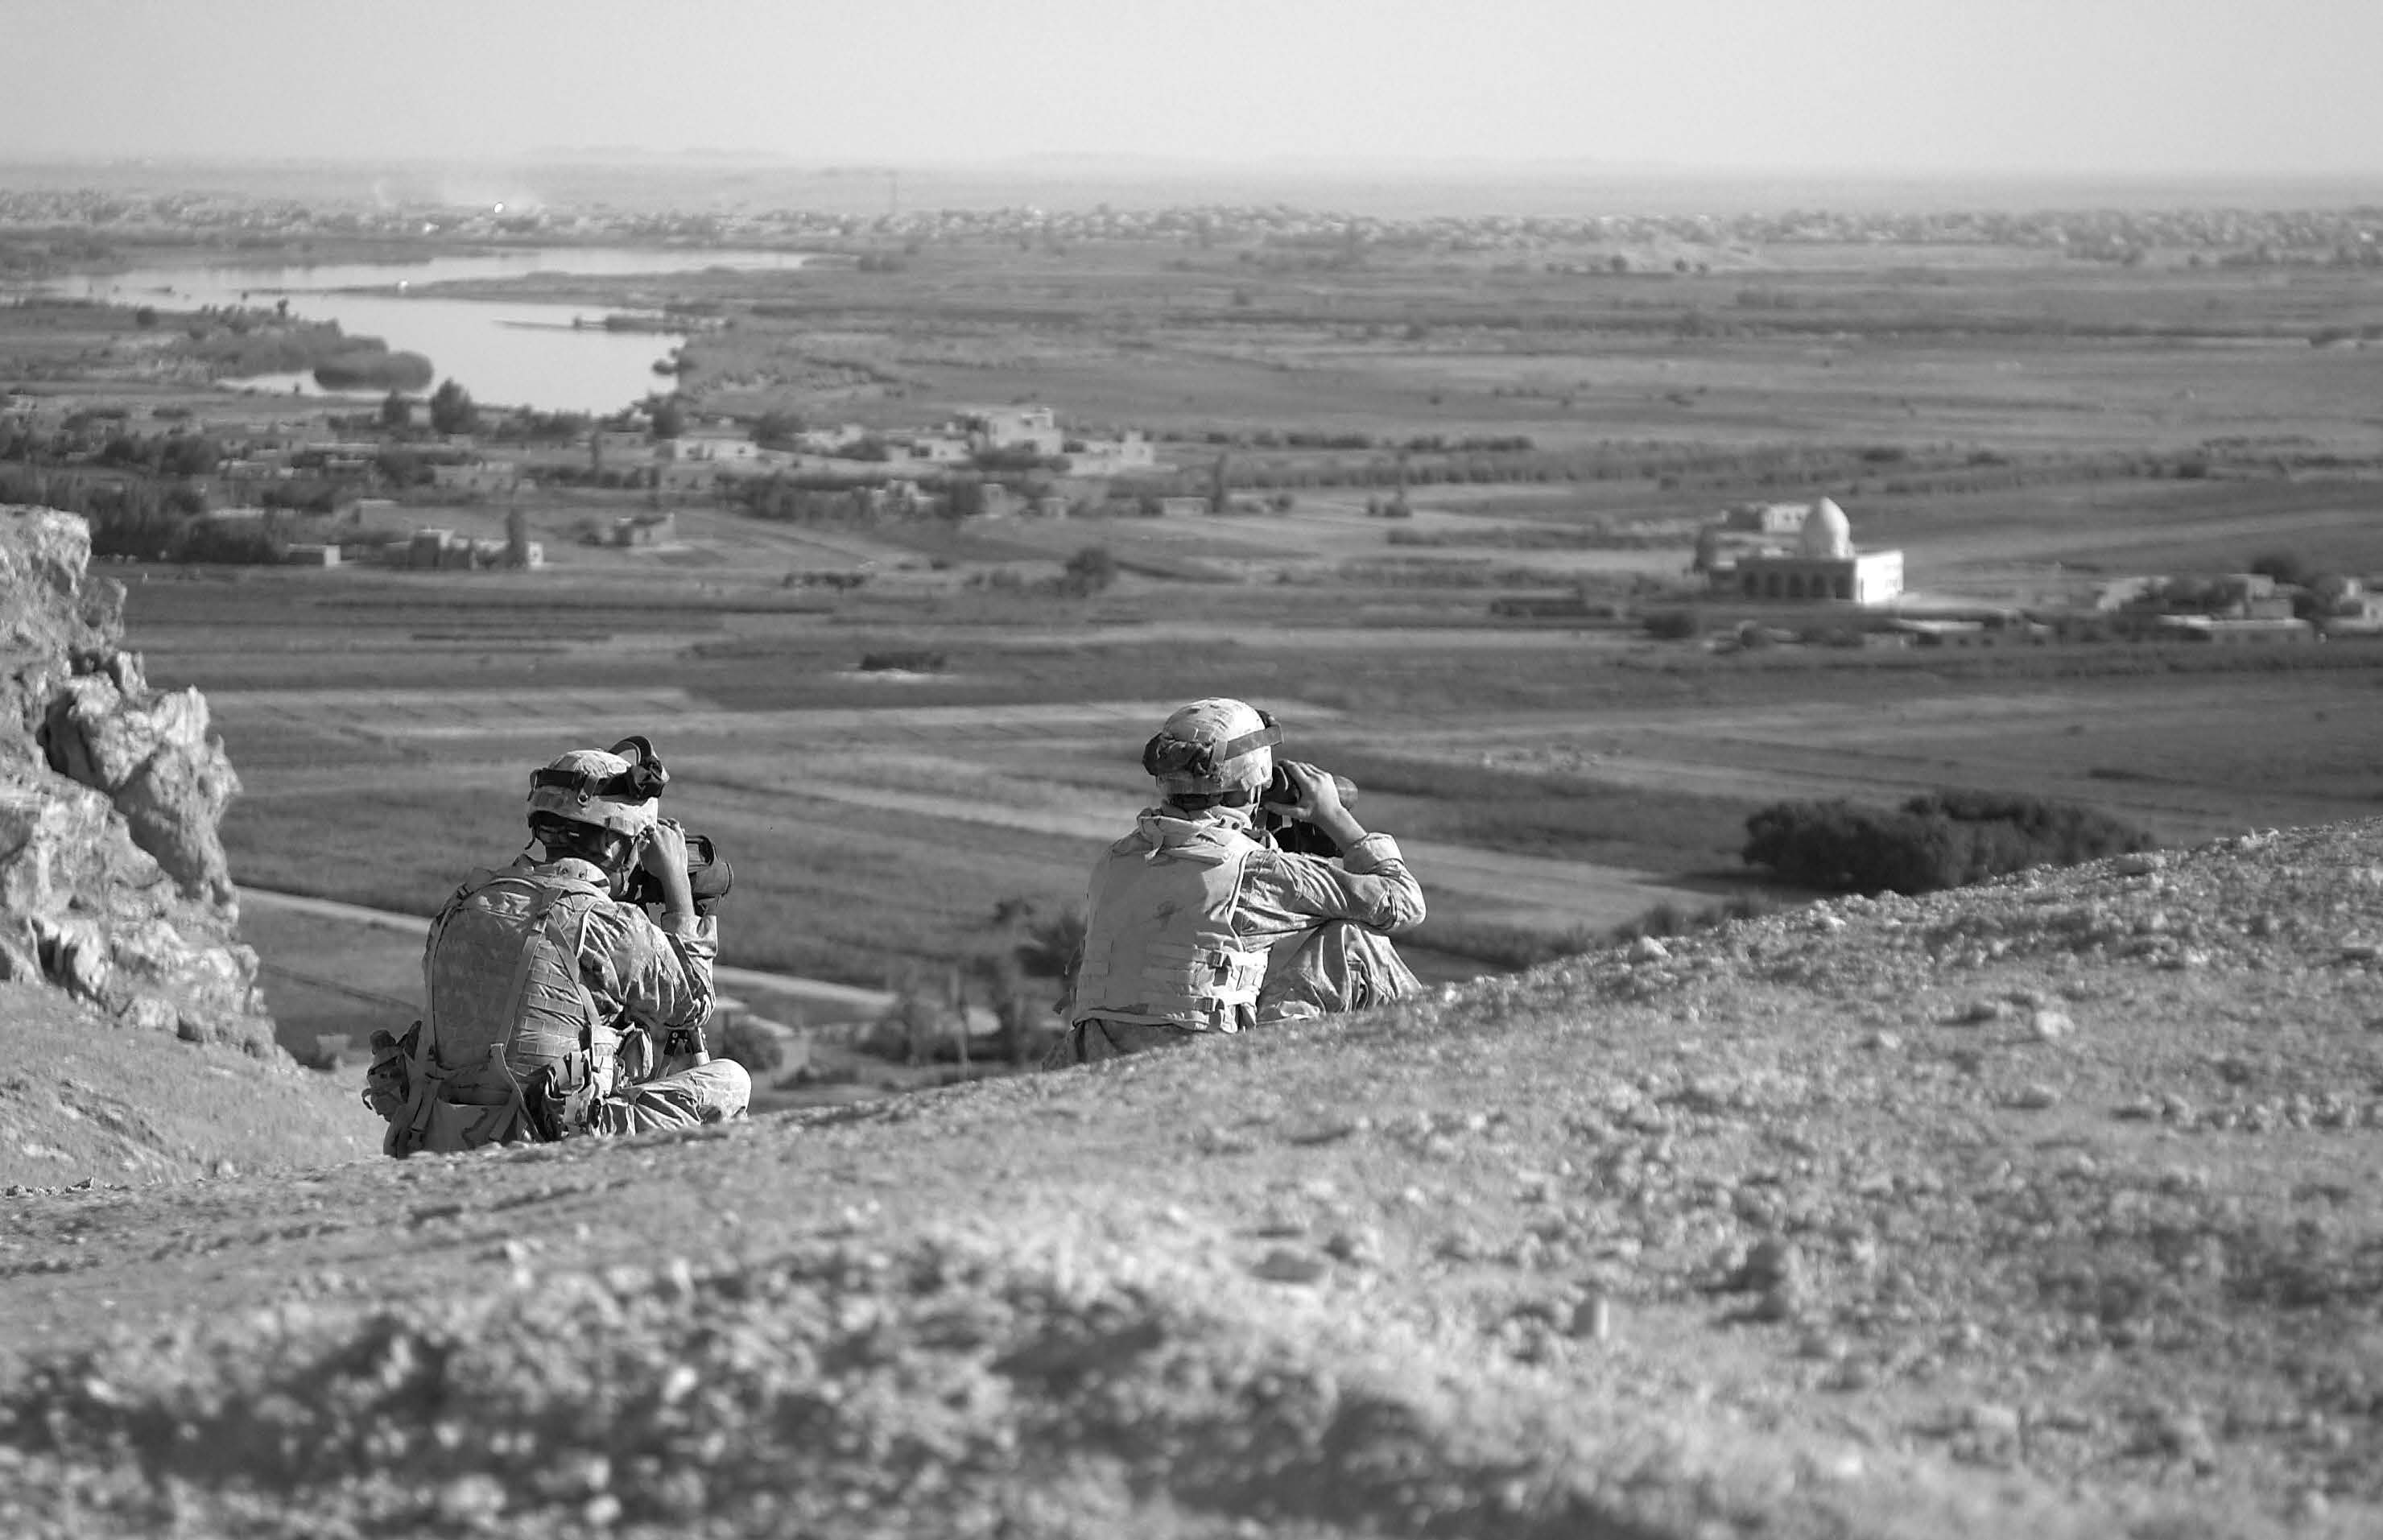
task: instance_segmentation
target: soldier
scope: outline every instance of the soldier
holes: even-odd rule
[[[743,1066],[708,1056],[701,1030],[712,1014],[711,967],[718,950],[717,918],[696,912],[684,832],[655,807],[669,775],[644,738],[629,738],[609,750],[575,749],[532,773],[528,817],[533,846],[505,869],[472,873],[433,921],[425,952],[426,1018],[401,1042],[378,1032],[366,1099],[391,1122],[383,1148],[393,1155],[519,1141],[684,1127],[743,1115],[751,1089]],[[649,874],[661,893],[660,922],[624,897],[637,870]]]
[[[1389,835],[1367,833],[1346,806],[1334,778],[1306,763],[1273,759],[1280,733],[1272,718],[1240,700],[1213,696],[1180,708],[1143,749],[1160,800],[1096,863],[1091,879],[1084,949],[1068,1006],[1069,1030],[1045,1064],[1053,1067],[1089,1063],[1219,1033],[1360,1008],[1414,993],[1420,986],[1388,938],[1425,918],[1424,895]],[[1337,859],[1280,850],[1255,825],[1262,794],[1270,807],[1326,836],[1342,853]]]

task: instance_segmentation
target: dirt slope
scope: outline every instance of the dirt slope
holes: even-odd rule
[[[0,1533],[249,1534],[1667,1535],[2377,1534],[2383,1517],[2383,824],[2368,822],[2038,874],[1926,902],[1848,903],[1593,957],[1395,1011],[1133,1062],[608,1147],[590,1144],[0,1201]]]
[[[363,1108],[353,1087],[300,1068],[284,1055],[263,1060],[237,1048],[172,1040],[111,1021],[102,1010],[44,986],[0,983],[0,1189],[64,1186],[85,1181],[139,1186],[217,1173],[313,1168],[377,1152],[382,1126]],[[14,1267],[14,1253],[0,1250],[0,1273]]]

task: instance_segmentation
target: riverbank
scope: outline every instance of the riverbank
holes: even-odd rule
[[[214,374],[269,376],[276,390],[294,386],[298,394],[426,389],[433,379],[453,378],[483,404],[610,414],[676,385],[655,367],[698,321],[677,326],[644,286],[698,268],[744,273],[799,270],[810,258],[796,252],[609,245],[426,246],[398,262],[341,260],[352,253],[309,242],[229,251],[184,243],[150,253],[160,260],[121,263],[0,286],[25,302],[90,300],[207,328],[208,345],[231,358]],[[285,330],[304,337],[344,336],[350,347],[298,356],[264,339]],[[554,299],[555,285],[566,281],[588,285],[589,302],[574,305]],[[635,327],[606,325],[608,315],[652,316]],[[385,341],[385,357],[358,345],[362,339]],[[194,319],[209,311],[236,313],[231,320]]]

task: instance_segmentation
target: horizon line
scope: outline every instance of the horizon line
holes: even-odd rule
[[[1352,174],[1409,179],[1485,175],[1533,180],[1584,176],[1624,179],[1819,181],[1884,183],[2021,182],[2048,184],[2145,183],[2185,186],[2266,183],[2284,185],[2373,183],[2383,198],[2383,168],[2160,169],[2141,167],[1897,166],[1808,165],[1797,166],[1604,160],[1585,156],[1287,154],[1248,159],[1093,151],[1031,151],[995,155],[836,156],[749,148],[542,145],[512,151],[438,154],[419,152],[0,152],[0,169],[145,166],[193,168],[547,166],[568,164],[630,168],[642,165],[697,163],[761,165],[821,176],[900,173],[988,174],[1053,168],[1167,176],[1276,178]]]

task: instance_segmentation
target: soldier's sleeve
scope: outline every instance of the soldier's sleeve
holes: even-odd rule
[[[677,917],[660,926],[633,906],[599,906],[590,911],[583,944],[582,969],[593,992],[625,1016],[656,1029],[701,1027],[713,1012],[712,967],[718,952],[717,917]]]
[[[1309,929],[1318,920],[1348,920],[1390,934],[1420,923],[1426,914],[1423,893],[1390,836],[1375,832],[1357,842],[1340,861],[1263,849],[1248,857],[1237,929],[1243,934],[1257,937]]]

